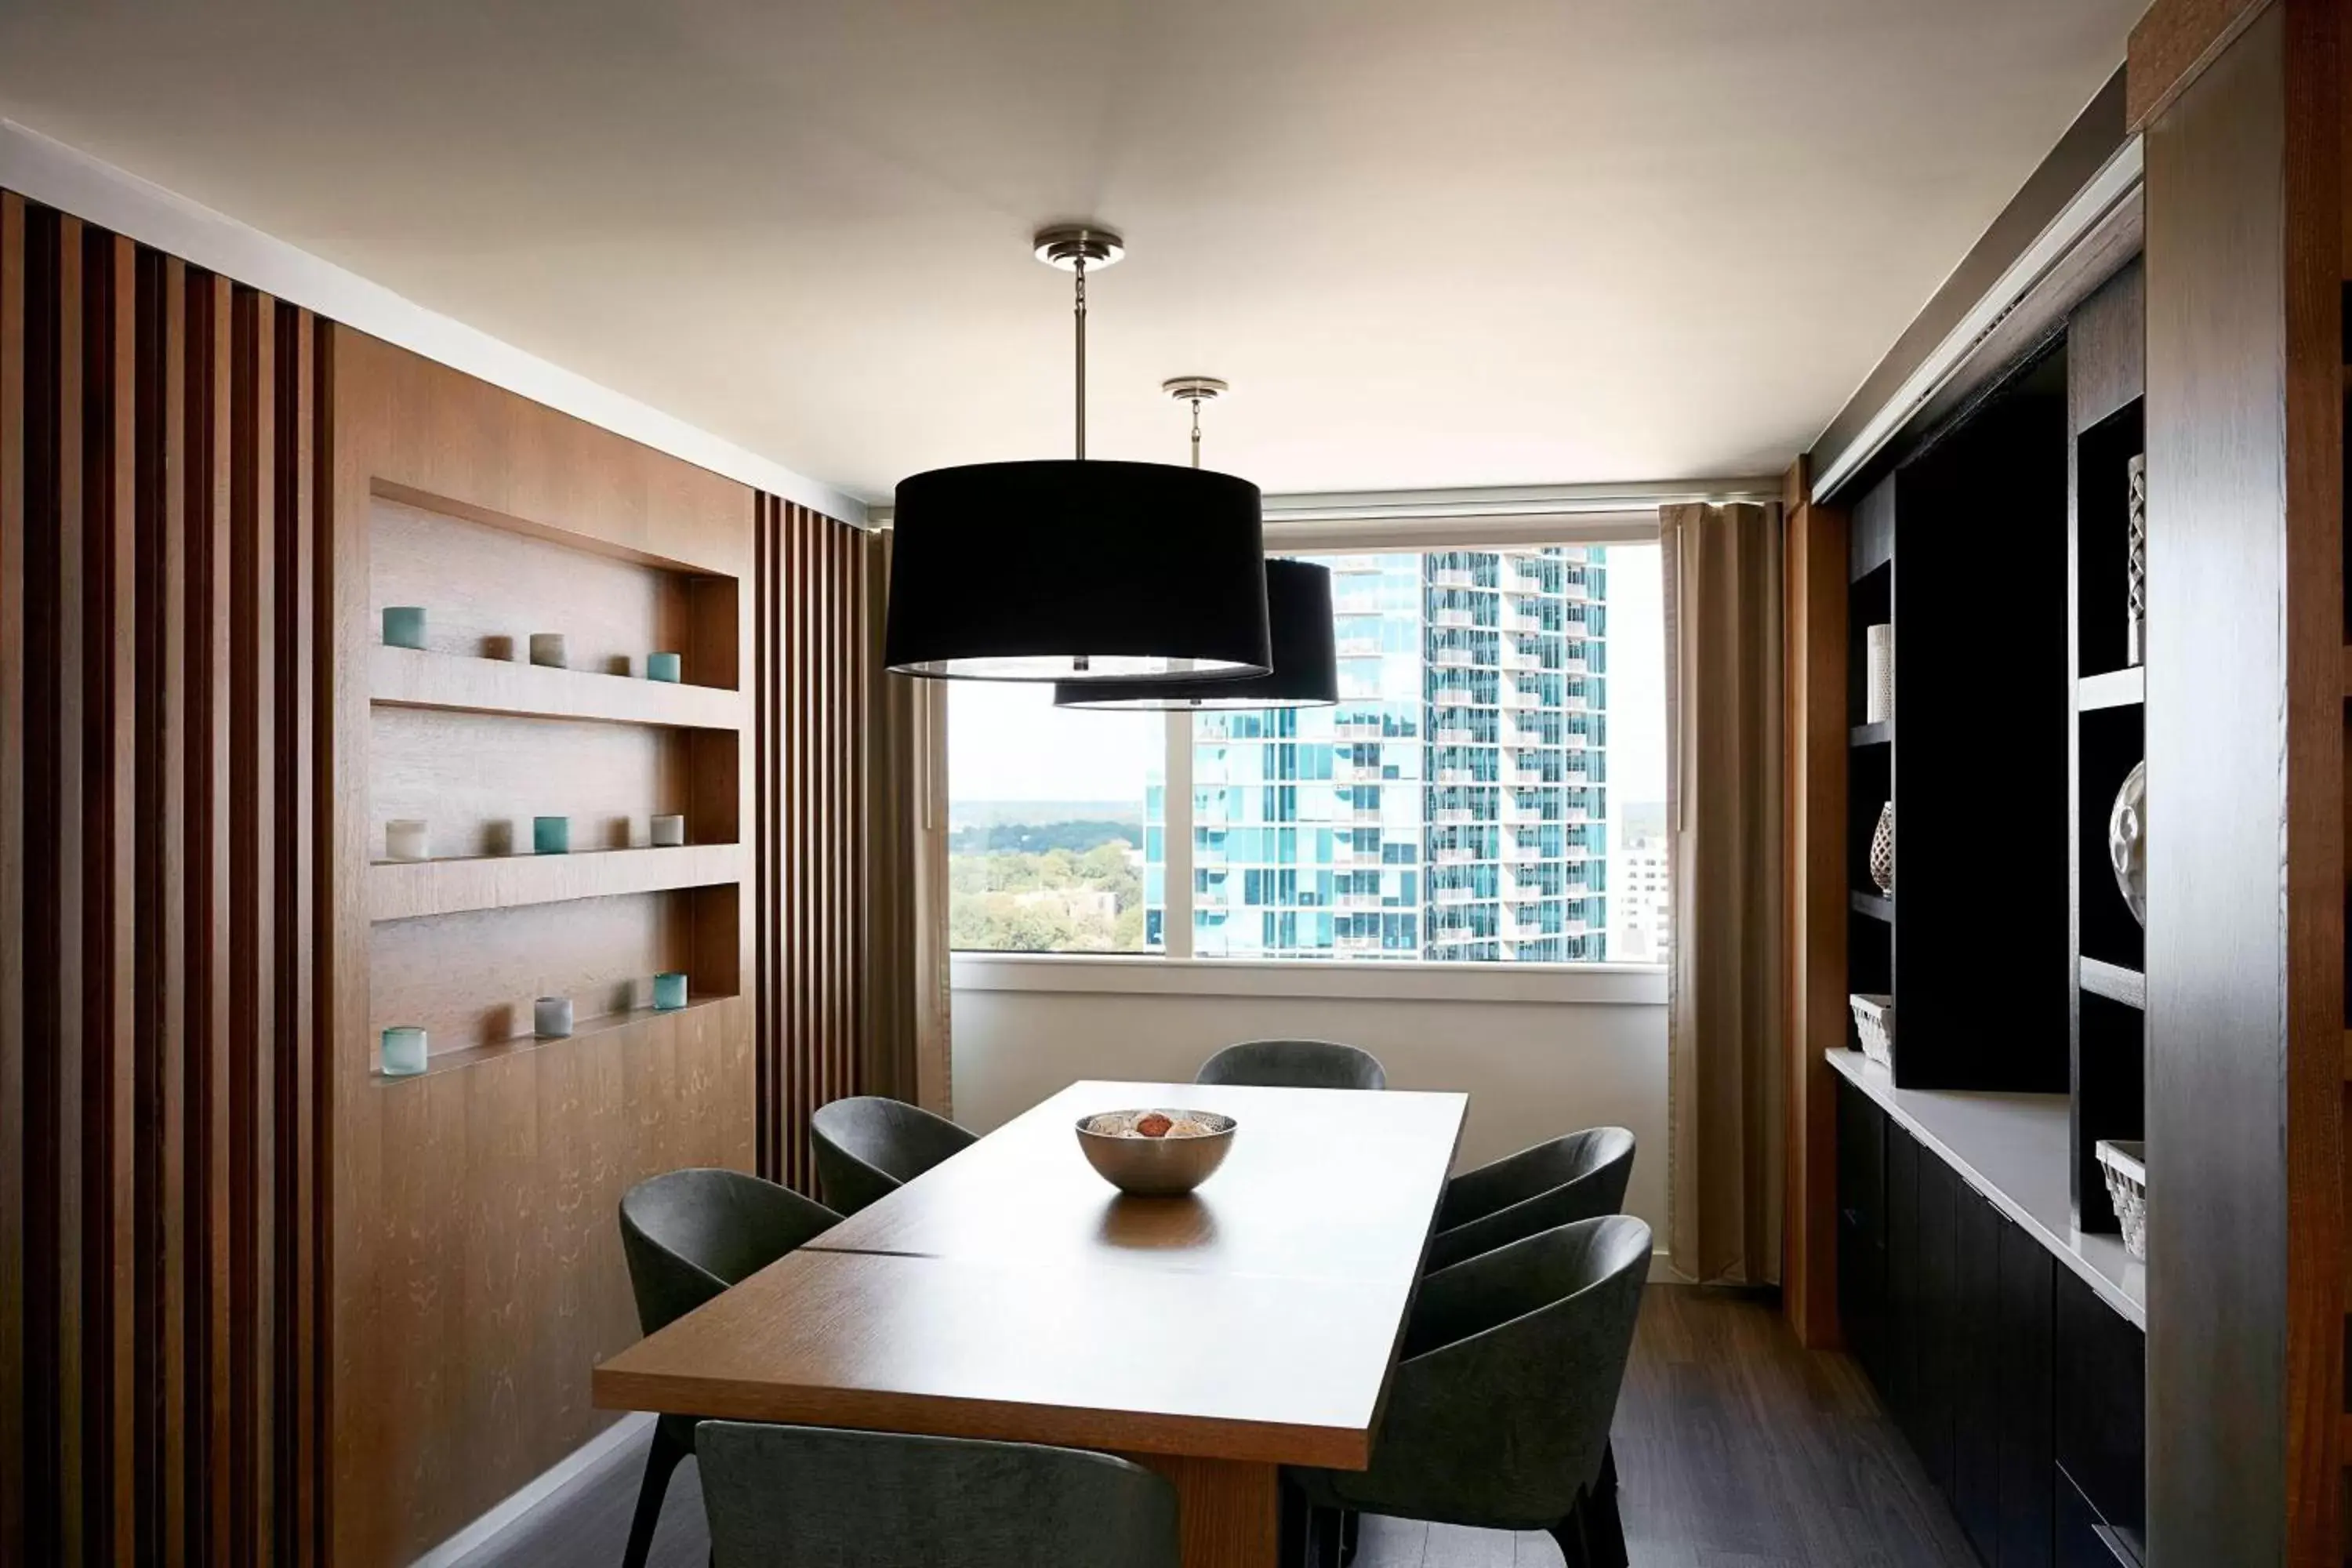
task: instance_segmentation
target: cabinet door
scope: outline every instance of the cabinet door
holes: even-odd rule
[[[1961,1184],[1956,1173],[1939,1158],[1922,1150],[1917,1158],[1916,1215],[1917,1319],[1912,1340],[1914,1363],[1910,1436],[1924,1469],[1948,1500],[1953,1496],[1953,1410],[1958,1373],[1958,1347],[1967,1334],[1958,1265],[1958,1203]]]
[[[1847,1348],[1884,1395],[1886,1384],[1885,1336],[1887,1275],[1885,1206],[1885,1153],[1887,1120],[1882,1109],[1843,1077],[1838,1081],[1838,1160],[1839,1211],[1837,1268],[1840,1319]]]
[[[1957,1198],[1955,1231],[1955,1287],[1948,1334],[1951,1420],[1951,1500],[1955,1512],[1981,1562],[2000,1564],[2001,1517],[2000,1464],[2003,1437],[1999,1378],[2008,1347],[2002,1342],[2000,1303],[2001,1236],[2010,1225],[1979,1193],[1963,1184]]]
[[[2053,1449],[2053,1295],[2057,1262],[2035,1238],[2016,1225],[2003,1221],[2000,1237],[1999,1365],[1996,1372],[2001,1438],[1998,1468],[2000,1524],[1997,1568],[2052,1568],[2055,1476]]]
[[[2054,1450],[2057,1463],[2099,1515],[2145,1555],[2145,1346],[2142,1332],[2108,1307],[2075,1274],[2059,1269],[2054,1294],[2055,1356]]]
[[[1886,1305],[1882,1352],[1885,1370],[1879,1384],[1889,1412],[1908,1437],[1913,1432],[1918,1407],[1917,1345],[1925,1327],[1917,1201],[1921,1156],[1918,1145],[1905,1131],[1890,1122],[1886,1133],[1885,1217],[1887,1239]]]

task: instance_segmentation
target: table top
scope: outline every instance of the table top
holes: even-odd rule
[[[1251,1461],[1361,1468],[1368,1459],[1396,1347],[1466,1108],[1465,1096],[1087,1081],[1072,1086],[683,1320],[603,1363],[593,1376],[600,1406],[1002,1438]],[[1225,1164],[1189,1199],[1133,1199],[1116,1193],[1087,1165],[1072,1125],[1083,1114],[1145,1105],[1222,1111],[1240,1122]]]

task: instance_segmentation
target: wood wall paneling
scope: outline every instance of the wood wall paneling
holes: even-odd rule
[[[1851,723],[1861,716],[1848,713],[1847,645],[1848,525],[1843,512],[1812,505],[1806,463],[1791,468],[1783,509],[1787,539],[1788,715],[1789,949],[1791,960],[1783,1306],[1801,1343],[1829,1349],[1840,1343],[1837,1307],[1836,1079],[1822,1055],[1847,1038],[1846,939],[1849,879],[1845,856],[1847,769]]]
[[[646,1174],[687,1164],[753,1165],[754,1049],[740,829],[751,817],[740,742],[752,694],[740,690],[757,505],[753,492],[355,333],[337,331],[331,389],[338,437],[331,493],[341,574],[331,622],[334,669],[350,672],[332,708],[336,793],[351,804],[333,839],[336,985],[332,1097],[339,1183],[331,1232],[335,1561],[403,1563],[438,1544],[601,1429],[610,1417],[588,1405],[590,1369],[637,1334],[614,1215],[622,1192]],[[425,605],[434,649],[421,671],[388,666],[377,646],[383,605]],[[393,1022],[424,1024],[433,1035],[432,1071],[391,1081],[376,1073],[376,1032]],[[425,816],[444,858],[427,866],[375,865],[388,817]],[[679,650],[694,691],[619,693],[607,670],[636,679],[655,649]],[[541,994],[572,996],[579,1026],[569,1040],[530,1040],[529,1001]],[[532,815],[572,815],[576,855],[520,856]],[[694,848],[587,853],[608,844],[645,845],[650,814],[684,809]],[[699,1004],[672,1015],[645,1009],[652,973],[685,968]],[[521,663],[531,631],[563,631],[574,675],[533,671]],[[390,668],[395,687],[378,694],[373,674]]]
[[[874,826],[889,806],[873,749],[882,552],[873,539],[418,359],[58,213],[0,192],[0,1563],[395,1563],[430,1549],[595,1432],[588,1369],[636,1334],[612,1210],[630,1181],[683,1163],[751,1165],[809,1185],[805,1118],[818,1103],[862,1089],[875,999]],[[684,808],[694,845],[683,872],[617,875],[583,855],[564,887],[442,889],[449,911],[385,921],[373,867],[386,816],[427,816],[443,848],[493,849],[494,825],[555,809],[635,846],[651,812]],[[554,628],[571,636],[576,669],[677,648],[694,689],[654,693],[480,660],[497,640]],[[442,648],[378,681],[377,609],[424,602]],[[402,1083],[377,1075],[373,1032],[396,1016],[435,1030],[437,1070]],[[579,1036],[533,1049],[520,1009],[541,991],[582,999]],[[671,966],[695,976],[696,1005],[668,1016],[642,1009],[645,976]]]
[[[10,195],[0,195],[0,1560],[41,1563],[319,1562],[321,1527],[319,1195],[325,1173],[315,1091],[317,795],[310,646],[320,574],[311,472],[323,441],[312,396],[320,342],[304,313]]]
[[[874,833],[873,750],[866,726],[880,670],[872,574],[881,548],[871,537],[789,502],[767,497],[761,505],[758,568],[758,981],[761,1009],[760,1157],[761,1173],[812,1194],[816,1190],[806,1135],[808,1117],[818,1106],[865,1089],[862,1046],[871,1026],[867,868]]]
[[[2225,1560],[2334,1564],[2343,1558],[2345,894],[2341,324],[2344,145],[2340,0],[2284,0],[2263,6],[2160,4],[2134,37],[2133,74],[2148,81],[2147,437],[2150,490],[2149,785],[2174,829],[2150,847],[2147,951],[2151,1226],[2148,1306],[2149,1543],[2153,1568]],[[2200,17],[2221,25],[2193,50],[2155,44]]]

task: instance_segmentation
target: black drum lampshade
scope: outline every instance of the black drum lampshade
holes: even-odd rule
[[[1117,710],[1256,710],[1332,705],[1339,700],[1332,603],[1332,578],[1329,567],[1288,560],[1266,559],[1263,566],[1271,622],[1273,668],[1265,676],[1211,681],[1192,678],[1129,679],[1056,684],[1055,700],[1057,707]]]
[[[1054,459],[966,465],[915,474],[897,486],[885,661],[890,669],[922,677],[1089,684],[1121,678],[1175,675],[1213,683],[1265,675],[1273,665],[1259,490],[1244,479],[1213,471],[1131,461]]]

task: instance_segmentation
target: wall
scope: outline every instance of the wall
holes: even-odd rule
[[[315,1558],[323,1523],[322,1051],[314,616],[322,557],[316,500],[325,330],[303,310],[0,191],[0,1563],[268,1563]]]
[[[1663,1234],[1665,1217],[1666,1066],[1663,975],[1641,975],[1634,990],[1657,999],[1625,1002],[1484,1002],[1455,997],[1422,1001],[1381,997],[1202,995],[983,988],[973,961],[961,957],[954,1002],[954,1109],[958,1120],[979,1131],[994,1127],[1079,1078],[1187,1082],[1205,1057],[1225,1044],[1252,1037],[1309,1037],[1345,1040],[1375,1052],[1396,1089],[1463,1090],[1472,1097],[1457,1163],[1474,1165],[1567,1131],[1597,1124],[1621,1124],[1633,1131],[1640,1145],[1626,1206]]]

